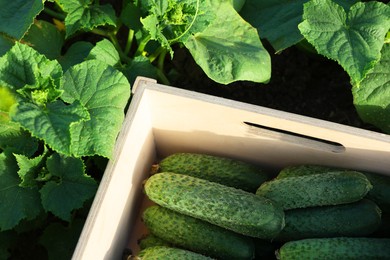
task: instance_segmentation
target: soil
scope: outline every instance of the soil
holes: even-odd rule
[[[339,64],[324,57],[304,51],[295,47],[291,47],[276,55],[270,46],[264,45],[271,55],[272,65],[272,74],[270,82],[266,84],[240,81],[225,85],[219,84],[209,79],[195,62],[186,49],[175,50],[175,56],[171,64],[180,76],[171,82],[171,85],[198,92],[280,110],[365,129],[381,132],[371,125],[364,123],[359,117],[354,106],[349,77]]]

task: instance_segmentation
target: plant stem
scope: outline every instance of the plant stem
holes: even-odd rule
[[[157,76],[162,84],[166,85],[170,85],[170,81],[169,80],[165,75],[163,71],[161,71],[158,67],[157,72]]]
[[[49,15],[59,20],[63,20],[61,21],[65,20],[66,16],[67,15],[54,11],[47,7],[45,7],[43,11]]]
[[[135,56],[139,56],[143,53],[146,46],[149,41],[150,41],[151,37],[149,34],[148,36],[143,39],[142,40],[139,44],[139,45],[136,51]]]
[[[134,35],[134,30],[130,29],[129,28],[128,36],[124,52],[125,55],[128,55],[130,51],[133,41]]]

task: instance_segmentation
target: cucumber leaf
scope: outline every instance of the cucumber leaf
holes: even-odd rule
[[[124,75],[114,68],[98,60],[89,60],[72,67],[64,74],[64,93],[61,98],[66,102],[71,103],[78,99],[85,108],[86,108],[91,116],[90,120],[76,123],[71,125],[71,153],[77,157],[92,155],[100,155],[104,157],[110,158],[115,144],[116,137],[120,130],[124,117],[124,109],[130,97],[130,85]]]
[[[103,40],[97,43],[96,42],[96,46],[92,48],[87,58],[89,60],[94,59],[99,60],[109,65],[114,66],[120,63],[120,57],[118,52],[113,44],[109,40],[105,39],[103,39]]]
[[[4,35],[1,35],[0,33],[0,57],[2,56],[11,49],[14,44],[14,41]]]
[[[32,0],[28,1],[24,0],[15,0],[11,1],[0,1],[0,31],[18,40],[22,38],[29,28],[33,24],[34,18],[44,9],[43,1],[39,0]]]
[[[0,223],[0,231],[8,230],[14,228],[22,219],[30,220],[35,218],[43,211],[40,199],[38,188],[30,188],[22,187],[19,185],[21,181],[17,173],[18,167],[14,156],[7,152],[0,153],[0,210],[1,214]]]
[[[85,174],[85,167],[83,161],[78,158],[62,156],[56,152],[47,159],[46,164],[48,170],[51,175],[58,178],[48,181],[40,190],[42,204],[45,210],[51,212],[58,217],[66,221],[70,221],[72,211],[82,207],[85,201],[93,197],[97,188],[97,183],[93,178]]]
[[[14,94],[31,102],[42,105],[55,100],[60,96],[62,92],[61,88],[62,82],[62,69],[56,60],[52,61],[48,59],[29,46],[17,42],[4,56],[0,58],[0,83],[3,87],[7,87],[14,92]]]
[[[359,83],[374,66],[376,62],[380,59],[380,52],[382,48],[386,34],[390,28],[390,6],[384,4],[379,2],[358,2],[351,7],[347,14],[342,7],[329,0],[312,0],[304,5],[303,23],[299,24],[299,29],[305,37],[315,48],[317,52],[329,58],[337,61],[351,77],[352,82]]]
[[[64,55],[59,57],[58,60],[61,65],[64,72],[65,72],[71,67],[86,60],[90,52],[94,46],[89,42],[83,41],[78,41],[73,44],[72,44]]]
[[[77,101],[69,105],[59,100],[50,103],[43,107],[30,102],[19,102],[16,113],[12,116],[12,120],[17,122],[26,129],[30,131],[33,136],[38,138],[44,140],[47,145],[54,150],[67,155],[71,155],[70,147],[71,143],[70,128],[76,122],[89,119],[88,111]]]
[[[18,154],[22,154],[26,156],[32,156],[38,149],[38,139],[31,137],[30,133],[20,128],[20,125],[11,121],[7,122],[0,122],[0,149],[5,150]]]
[[[277,53],[300,42],[304,38],[298,28],[298,24],[302,21],[303,9],[303,4],[309,1],[307,0],[299,0],[295,1],[287,0],[264,0],[260,1],[256,0],[246,0],[245,4],[239,14],[248,22],[259,30],[260,38],[268,40]],[[336,2],[343,6],[344,8],[348,9],[359,0],[337,0]]]
[[[36,178],[37,178],[39,173],[41,170],[46,158],[47,150],[45,146],[45,151],[40,155],[37,156],[33,158],[30,158],[27,156],[19,154],[14,154],[16,160],[19,167],[18,174],[22,181],[20,184],[21,187],[35,187],[37,184]]]
[[[26,34],[23,38],[23,42],[28,45],[32,47],[40,53],[44,55],[49,59],[54,59],[58,58],[61,54],[61,50],[64,42],[64,35],[58,30],[56,26],[51,23],[41,20],[35,20],[34,24],[30,28]]]
[[[209,1],[205,0],[186,0],[176,1],[172,0],[164,1],[156,1],[144,0],[142,4],[143,8],[149,11],[149,16],[140,19],[144,29],[149,32],[151,39],[157,41],[170,52],[171,56],[173,56],[173,52],[171,45],[178,42],[185,42],[191,35],[204,30],[215,17],[215,15],[210,7]]]
[[[60,5],[67,14],[65,21],[66,34],[66,38],[68,38],[74,34],[79,31],[89,31],[100,26],[116,26],[116,20],[115,11],[110,4],[103,5],[99,5],[95,4],[93,0],[58,0]]]
[[[197,63],[211,79],[222,84],[226,84],[240,80],[247,80],[255,82],[265,82],[269,81],[271,74],[271,63],[269,54],[262,44],[260,40],[256,29],[242,19],[234,9],[230,3],[226,1],[211,1],[213,10],[215,11],[215,15],[219,19],[213,19],[209,25],[203,31],[193,34],[183,43],[190,52]]]
[[[374,125],[378,127],[387,134],[390,134],[390,44],[385,44],[382,49],[381,53],[382,53],[380,61],[375,66],[372,71],[370,71],[362,82],[353,86],[352,91],[354,100],[354,104],[361,119],[366,122]]]
[[[80,219],[75,219],[70,226],[65,226],[60,223],[51,223],[44,231],[39,241],[40,245],[41,244],[47,249],[48,259],[65,260],[71,259],[81,233],[84,223],[84,221]]]

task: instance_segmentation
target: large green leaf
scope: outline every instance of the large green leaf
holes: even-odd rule
[[[303,40],[303,37],[298,28],[298,24],[302,21],[303,7],[304,2],[305,4],[309,0],[298,0],[294,1],[288,0],[246,0],[245,4],[240,13],[243,18],[259,30],[260,37],[268,40],[277,53]],[[338,2],[348,9],[354,3],[358,0],[338,0]]]
[[[90,42],[82,41],[77,41],[69,47],[67,51],[64,55],[59,57],[58,60],[61,65],[64,72],[65,72],[71,67],[86,60],[90,52],[93,48],[94,47]]]
[[[71,154],[70,147],[71,143],[70,128],[76,122],[89,119],[89,115],[86,109],[77,101],[69,105],[66,104],[60,100],[48,104],[44,107],[28,102],[19,102],[16,113],[12,117],[12,119],[31,132],[33,136],[45,141],[48,146],[54,150],[67,155]]]
[[[242,19],[234,9],[231,4],[226,1],[221,1],[211,0],[212,8],[215,12],[217,18],[212,21],[205,30],[191,35],[184,43],[198,64],[210,78],[219,83],[226,84],[240,80],[246,80],[256,82],[266,82],[270,79],[271,73],[271,64],[269,54],[263,46],[260,40],[256,29]]]
[[[61,86],[62,82],[62,69],[58,62],[54,60],[52,61],[48,59],[43,55],[39,54],[36,50],[24,44],[16,43],[4,56],[0,58],[0,84],[18,93],[22,97],[31,102],[41,105],[55,100],[62,94]]]
[[[33,23],[34,19],[43,9],[43,0],[13,0],[11,1],[0,1],[0,31],[9,35],[17,39],[21,39],[26,32]]]
[[[23,39],[23,42],[31,46],[40,53],[44,55],[49,59],[54,59],[58,58],[61,54],[62,47],[64,42],[64,36],[57,28],[54,24],[47,22],[43,20],[36,20],[33,25],[32,25]]]
[[[109,65],[114,66],[120,63],[120,56],[112,42],[106,39],[104,39],[96,43],[96,47],[93,47],[88,56],[87,59],[94,59],[102,61]]]
[[[0,57],[4,55],[9,49],[11,49],[14,44],[14,41],[13,41],[9,38],[4,35],[1,35],[0,33]]]
[[[52,176],[58,178],[47,182],[40,190],[42,204],[45,210],[51,212],[58,217],[69,222],[71,220],[71,216],[72,211],[82,207],[85,201],[93,197],[97,188],[97,183],[93,178],[85,174],[84,170],[85,167],[82,160],[74,157],[66,157],[55,153],[48,158],[46,163],[48,171]]]
[[[116,19],[115,12],[112,6],[108,4],[104,5],[100,5],[94,4],[94,0],[59,0],[60,5],[67,14],[65,21],[66,33],[66,37],[69,37],[79,31],[89,31],[100,26],[116,26]]]
[[[352,89],[354,101],[354,104],[359,114],[363,121],[370,123],[378,127],[386,133],[390,134],[390,44],[385,44],[382,50],[381,60],[377,63],[372,71],[368,73],[365,79],[360,84],[354,85]]]
[[[73,155],[77,156],[100,155],[109,158],[112,154],[116,139],[124,118],[124,109],[130,97],[130,85],[124,75],[117,70],[103,62],[96,60],[88,60],[69,69],[64,75],[64,92],[62,99],[69,103],[79,100],[83,106],[87,108],[91,116],[90,120],[72,124],[71,129],[71,150]]]
[[[359,2],[352,6],[347,14],[342,7],[329,0],[312,0],[304,5],[304,21],[299,26],[300,31],[311,44],[316,48],[317,52],[329,58],[337,61],[351,77],[352,81],[356,83],[360,82],[373,67],[380,57],[380,52],[384,43],[384,38],[390,27],[390,6],[384,4],[379,2]]]
[[[35,218],[42,212],[42,208],[38,188],[27,188],[19,186],[21,180],[17,173],[18,167],[15,159],[12,154],[2,152],[0,155],[0,210],[1,214],[0,221],[0,231],[8,230],[14,228],[22,219],[30,220]]]

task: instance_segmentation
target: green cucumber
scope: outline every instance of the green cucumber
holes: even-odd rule
[[[204,255],[221,259],[253,259],[255,250],[252,238],[250,238],[198,219],[155,205],[146,209],[143,214],[143,220],[147,228],[150,232],[163,240],[173,244],[174,246],[196,252]]]
[[[164,259],[169,260],[208,260],[213,259],[197,253],[187,250],[171,247],[161,246],[155,246],[153,247],[148,247],[145,249],[140,251],[137,257],[134,257],[130,259],[141,260],[160,260]]]
[[[366,176],[373,186],[373,187],[369,192],[366,197],[371,200],[378,204],[379,207],[385,212],[390,212],[390,176],[373,173],[365,172],[363,172]]]
[[[252,192],[255,192],[258,187],[264,182],[269,179],[269,175],[265,171],[254,165],[246,162],[223,157],[202,154],[190,153],[175,153],[163,159],[158,166],[160,172],[171,172],[183,174],[204,179],[226,185]]]
[[[140,248],[142,250],[148,247],[159,246],[168,246],[168,247],[172,246],[172,244],[158,237],[153,234],[147,234],[142,237],[137,241]]]
[[[351,171],[344,171],[342,172],[328,172],[324,173],[284,178],[276,178],[261,185],[256,192],[257,195],[266,197],[276,202],[285,210],[297,208],[301,208],[319,206],[334,205],[354,202],[363,198],[372,187],[365,175],[359,172]]]
[[[165,172],[153,175],[145,182],[144,187],[146,193],[149,199],[162,206],[193,217],[201,219],[208,222],[228,229],[244,235],[262,238],[272,238],[276,236],[284,226],[284,211],[272,201],[266,198],[238,189],[202,179],[180,174]]]
[[[305,165],[299,165],[289,166],[282,169],[281,170],[276,177],[277,179],[288,177],[294,177],[307,175],[320,174],[328,172],[335,172],[346,171],[342,169],[319,165],[310,165],[303,164]]]
[[[370,238],[360,237],[358,238],[342,237],[336,238],[318,238],[298,240],[285,243],[277,252],[277,258],[281,260],[299,260],[314,259],[318,260],[325,259],[362,259],[366,260],[371,259],[390,259],[390,239],[380,238]]]
[[[309,238],[317,238],[346,236],[351,237],[366,236],[371,234],[377,230],[381,224],[381,210],[375,203],[366,199],[364,199],[357,202],[332,206],[314,207],[299,209],[294,209],[285,211],[285,218],[286,224],[284,228],[276,239],[280,241],[288,241]]]

